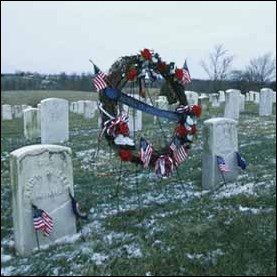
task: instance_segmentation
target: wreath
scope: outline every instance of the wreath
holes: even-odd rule
[[[98,67],[94,65],[95,73],[93,84],[99,92],[99,107],[102,123],[102,128],[101,137],[104,136],[108,142],[118,153],[121,160],[125,162],[130,162],[141,165],[145,168],[149,167],[153,168],[159,177],[164,178],[171,176],[174,170],[178,168],[182,162],[186,159],[190,148],[197,131],[196,125],[197,121],[201,114],[201,106],[195,105],[188,105],[185,93],[185,87],[191,80],[186,61],[183,68],[177,68],[173,62],[167,63],[163,61],[159,54],[144,48],[136,55],[122,57],[113,64],[107,74],[103,74]],[[166,147],[157,149],[149,142],[144,138],[140,138],[139,147],[139,151],[136,152],[135,144],[130,135],[128,124],[129,119],[127,114],[122,111],[120,104],[124,104],[147,113],[161,117],[165,117],[172,121],[176,121],[177,125],[174,130],[173,137]],[[143,98],[147,97],[147,87],[146,78],[154,81],[159,78],[163,79],[168,90],[167,97],[169,104],[177,103],[178,105],[175,111],[170,111],[159,109],[127,95],[122,91],[128,84],[133,87],[136,85],[139,89],[139,95]]]

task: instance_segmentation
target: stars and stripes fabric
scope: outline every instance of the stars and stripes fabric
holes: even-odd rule
[[[33,211],[33,220],[34,228],[37,232],[37,230],[41,230],[43,235],[45,236],[49,236],[52,232],[54,228],[54,225],[52,217],[42,209],[38,209],[35,205],[32,205]]]
[[[221,172],[229,172],[231,171],[225,161],[221,156],[216,156],[217,160],[217,163],[218,167]]]
[[[105,78],[107,75],[103,72],[94,64],[93,64],[94,66],[95,76],[92,81],[95,87],[98,92],[108,87],[107,83],[105,82]]]
[[[247,165],[247,163],[245,159],[237,152],[236,153],[237,159],[237,163],[240,168],[244,170],[246,169]]]
[[[173,154],[174,161],[176,166],[178,167],[181,163],[187,159],[188,155],[188,154],[187,150],[184,144],[183,146],[180,141],[177,137],[174,137],[174,138],[170,145],[170,149],[172,150]]]
[[[149,164],[153,151],[152,145],[147,142],[144,138],[141,138],[140,141],[140,159],[142,162],[144,166],[144,168],[147,168]]]
[[[182,81],[183,85],[185,85],[191,82],[191,78],[189,70],[187,65],[187,61],[185,59],[185,62],[183,66],[183,76]]]

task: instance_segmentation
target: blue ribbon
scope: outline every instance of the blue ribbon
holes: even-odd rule
[[[179,122],[181,116],[179,113],[171,111],[163,110],[149,105],[139,100],[129,96],[122,92],[116,89],[114,89],[108,88],[104,90],[105,95],[112,100],[115,100],[120,102],[124,104],[137,110],[140,110],[146,113],[151,114],[155,116],[166,118],[169,120]]]

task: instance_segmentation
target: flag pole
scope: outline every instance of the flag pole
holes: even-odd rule
[[[40,249],[40,245],[38,236],[38,232],[34,227],[35,231],[35,235],[38,248],[39,251]],[[36,206],[32,204],[32,207],[33,213],[36,208]]]
[[[221,173],[222,179],[223,177],[224,185],[227,186],[225,178],[223,173],[220,169],[218,165],[218,168]]]
[[[38,231],[36,230],[35,229],[36,242],[37,242],[38,250],[40,250],[40,247],[38,235]]]

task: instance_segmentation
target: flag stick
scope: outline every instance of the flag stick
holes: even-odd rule
[[[223,178],[224,183],[225,187],[227,185],[226,182],[223,172],[219,169],[221,173],[222,178]]]
[[[38,250],[40,250],[40,247],[38,235],[38,231],[36,230],[35,229],[36,242],[37,242]]]

